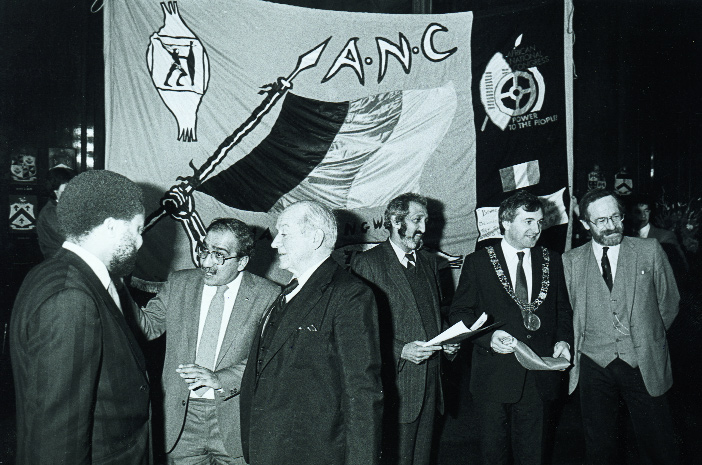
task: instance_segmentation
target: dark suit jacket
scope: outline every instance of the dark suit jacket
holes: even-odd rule
[[[552,356],[555,343],[559,341],[567,342],[573,347],[572,311],[568,300],[560,254],[551,251],[549,268],[550,282],[546,298],[535,313],[541,319],[541,326],[536,332],[525,329],[520,308],[508,294],[498,278],[486,249],[481,249],[469,255],[464,263],[450,313],[451,324],[462,319],[469,328],[483,312],[502,324],[499,328],[529,346],[539,356]],[[498,354],[489,347],[493,329],[474,339],[470,390],[474,396],[495,402],[516,403],[521,397],[526,371],[519,363],[514,354]],[[550,400],[557,396],[562,373],[550,371],[535,371],[537,388],[543,400]],[[532,301],[538,297],[542,284],[542,266],[544,262],[542,247],[534,247],[531,252],[532,268]],[[502,249],[498,243],[494,248],[503,271],[509,279],[509,274]]]
[[[143,356],[122,314],[91,268],[73,252],[61,249],[55,256],[36,267],[27,275],[20,289],[12,314],[10,343],[17,404],[18,441],[17,464],[138,464],[147,463],[146,446],[148,434],[149,404],[149,388]]]
[[[376,292],[379,313],[381,333],[381,347],[383,351],[383,371],[386,396],[385,401],[386,413],[390,408],[396,416],[399,410],[398,420],[402,423],[411,423],[419,416],[423,403],[427,372],[427,363],[416,365],[401,358],[402,348],[409,342],[420,340],[425,341],[429,339],[420,315],[410,284],[405,275],[404,269],[388,240],[357,256],[352,265],[353,271],[369,282]],[[422,267],[431,278],[430,287],[433,300],[432,312],[439,330],[442,329],[440,310],[441,301],[438,268],[435,257],[426,251],[420,250],[417,254],[417,266]],[[439,387],[438,411],[443,414],[443,396]]]
[[[242,382],[241,403],[241,423],[244,458],[253,465],[372,465],[378,462],[382,412],[382,394],[378,334],[377,311],[372,291],[357,278],[341,268],[329,257],[316,271],[285,307],[264,359],[257,359],[261,331],[257,331]]]
[[[166,332],[166,352],[162,378],[164,397],[166,451],[170,452],[175,447],[183,429],[190,391],[176,370],[179,364],[194,363],[195,359],[201,303],[204,284],[201,269],[190,269],[173,272],[162,289],[143,309],[137,311],[137,320],[149,341]],[[239,422],[239,393],[242,377],[250,349],[261,315],[270,307],[280,291],[279,285],[243,270],[241,284],[236,298],[217,360],[215,370],[223,386],[223,392],[215,394],[215,402],[219,427],[228,453],[232,457],[242,457]]]
[[[624,237],[620,247],[614,285],[626,289],[626,307],[629,312],[630,331],[637,359],[644,383],[650,395],[659,396],[666,392],[673,384],[669,350],[666,340],[666,332],[676,317],[680,298],[673,273],[660,244],[654,239],[647,239]],[[588,242],[582,246],[565,253],[563,259],[566,280],[574,313],[575,342],[574,349],[574,366],[570,373],[570,393],[577,387],[579,373],[580,349],[583,339],[588,307],[587,298],[589,289],[587,277],[589,268],[596,261],[592,247],[592,243]]]

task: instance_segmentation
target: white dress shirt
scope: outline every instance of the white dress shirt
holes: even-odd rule
[[[233,308],[242,280],[242,274],[239,273],[235,280],[229,283],[224,295],[224,308],[218,338],[215,356],[215,360],[217,360]],[[197,346],[198,348],[201,339],[207,315],[211,302],[217,291],[217,286],[204,285],[201,303],[198,329]],[[210,388],[201,397],[192,391],[189,397],[214,399],[214,390]]]
[[[618,256],[621,244],[614,246],[608,246],[608,251],[607,256],[609,260],[612,274],[612,283],[615,280],[618,260]],[[602,274],[602,266],[601,261],[603,254],[603,248],[604,246],[592,240],[592,246],[593,250],[596,260],[596,262],[601,274]]]
[[[512,247],[504,238],[501,242],[501,246],[507,266],[509,275],[513,288],[516,286],[517,268],[519,260],[516,252],[524,252],[523,265],[526,280],[529,302],[532,302],[532,283],[533,279],[532,274],[531,248],[519,249]]]
[[[408,267],[408,260],[406,256],[407,253],[399,247],[390,239],[390,243],[398,259],[402,265],[406,268]],[[409,252],[414,258],[415,265],[417,262],[416,251],[412,250],[414,251]]]

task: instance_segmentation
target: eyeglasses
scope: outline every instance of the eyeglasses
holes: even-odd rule
[[[624,214],[615,214],[608,217],[603,217],[597,218],[593,221],[588,220],[589,222],[598,226],[599,227],[604,227],[607,223],[609,221],[616,225],[622,222],[624,218]]]
[[[240,258],[236,256],[226,257],[223,253],[216,251],[211,251],[204,247],[200,246],[197,251],[197,255],[200,261],[200,262],[204,262],[208,256],[213,255],[215,262],[219,265],[223,265],[226,260],[235,259]]]

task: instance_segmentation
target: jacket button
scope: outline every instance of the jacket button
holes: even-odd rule
[[[527,339],[531,339],[532,336],[531,335],[527,335],[526,337]]]
[[[139,389],[142,392],[146,392],[148,388],[146,385],[141,385]]]
[[[182,400],[181,403],[182,406],[185,406],[186,405],[186,401],[184,400]]]

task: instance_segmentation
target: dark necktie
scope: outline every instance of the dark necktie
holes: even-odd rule
[[[523,264],[524,252],[517,252],[518,259],[518,263],[516,273],[515,293],[519,300],[524,303],[529,303],[526,275],[524,271]]]
[[[610,262],[607,254],[609,247],[603,247],[603,253],[601,261],[602,275],[607,286],[611,292],[613,285],[612,272]]]
[[[415,267],[415,259],[413,254],[412,253],[408,253],[404,255],[407,261],[407,269],[410,270],[414,269]]]
[[[298,280],[295,277],[291,282],[284,286],[281,292],[274,302],[270,309],[264,317],[264,324],[262,330],[262,337],[268,328],[270,320],[276,321],[286,302],[286,296],[292,292],[299,284]]]
[[[208,310],[197,350],[195,362],[196,364],[214,371],[216,361],[216,353],[224,308],[225,298],[225,293],[228,289],[227,285],[217,286],[216,293],[212,299]],[[209,388],[205,387],[201,387],[194,390],[197,395],[202,396]]]

